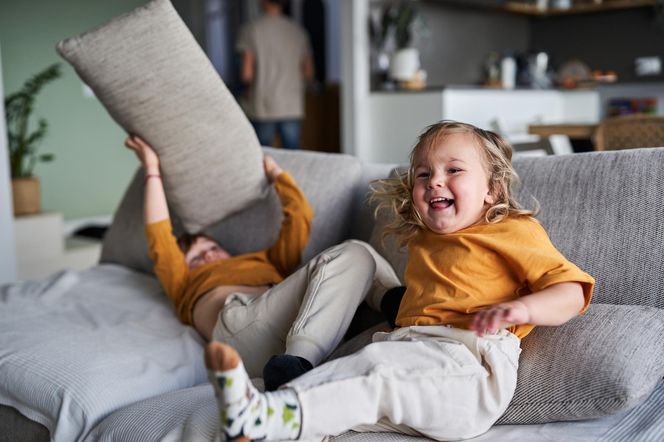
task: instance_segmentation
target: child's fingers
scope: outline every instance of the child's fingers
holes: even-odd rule
[[[498,330],[512,324],[510,324],[511,309],[508,308],[495,306],[477,313],[471,325],[471,329],[475,331],[478,335],[483,336],[486,332],[494,333]]]
[[[136,149],[136,145],[131,135],[128,137],[127,137],[124,144],[125,144],[125,146],[131,149]]]

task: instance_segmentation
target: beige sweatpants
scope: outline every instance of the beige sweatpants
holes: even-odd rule
[[[350,429],[358,431],[390,431],[442,440],[453,440],[471,438],[486,432],[505,411],[515,391],[520,344],[516,336],[504,330],[494,335],[479,337],[472,332],[444,326],[415,326],[401,328],[389,333],[376,333],[371,344],[358,352],[326,363],[290,382],[285,387],[294,389],[301,401],[302,413],[302,439],[339,434]]]
[[[224,342],[234,347],[239,353],[250,377],[262,377],[263,366],[272,355],[284,353],[304,357],[315,366],[332,352],[341,341],[359,304],[366,298],[372,304],[380,303],[380,298],[386,289],[399,285],[399,280],[388,262],[373,250],[370,245],[360,241],[350,240],[323,251],[304,266],[280,283],[261,295],[235,293],[228,297],[213,330],[213,340]]]

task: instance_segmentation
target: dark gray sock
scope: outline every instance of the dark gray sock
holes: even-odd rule
[[[263,369],[263,378],[266,391],[273,391],[282,385],[312,369],[313,365],[306,359],[298,356],[283,354],[285,355],[276,355],[272,356]]]

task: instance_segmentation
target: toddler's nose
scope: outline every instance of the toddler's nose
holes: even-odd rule
[[[428,182],[428,186],[429,188],[442,187],[444,186],[444,180],[443,178],[436,175],[432,175],[429,180]]]

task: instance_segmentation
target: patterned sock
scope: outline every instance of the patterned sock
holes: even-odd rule
[[[262,440],[297,439],[300,433],[301,421],[300,403],[294,391],[290,389],[286,389],[264,394],[259,392],[252,384],[241,361],[236,367],[229,370],[209,372],[211,382],[216,391],[221,427],[228,441],[244,437],[253,440]]]

